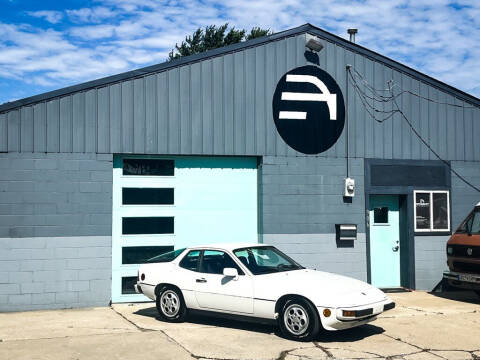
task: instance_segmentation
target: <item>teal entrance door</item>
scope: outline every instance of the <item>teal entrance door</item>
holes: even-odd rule
[[[400,250],[399,201],[399,197],[395,195],[371,195],[369,206],[370,240],[371,283],[375,286],[381,288],[385,288],[400,287]]]

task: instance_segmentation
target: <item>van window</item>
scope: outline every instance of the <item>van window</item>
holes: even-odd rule
[[[470,227],[470,233],[473,234],[480,234],[480,212],[474,212],[472,218],[472,219],[469,225]]]

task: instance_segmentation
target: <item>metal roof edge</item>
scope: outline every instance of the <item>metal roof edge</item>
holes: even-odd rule
[[[310,26],[310,28],[308,32],[329,41],[337,43],[347,49],[360,54],[374,60],[382,63],[401,72],[403,72],[436,88],[446,92],[467,102],[480,107],[480,99],[472,95],[417,70],[401,63],[386,56],[364,47],[356,43],[353,43],[341,37],[310,24],[306,24]]]
[[[198,54],[183,57],[178,59],[157,64],[94,80],[43,93],[25,98],[1,104],[0,105],[0,113],[15,109],[16,108],[33,104],[68,95],[74,93],[101,87],[122,81],[132,79],[178,67],[234,52],[261,45],[284,38],[301,34],[306,33],[311,26],[310,24],[305,24],[298,27],[272,34],[267,36],[254,39],[211,50]]]
[[[374,51],[310,24],[306,24],[287,30],[263,37],[242,42],[196,54],[165,62],[86,82],[2,104],[0,104],[0,114],[13,109],[64,96],[77,92],[84,91],[131,79],[132,79],[201,61],[211,58],[239,51],[271,42],[284,38],[299,35],[303,33],[310,33],[324,39],[338,44],[353,52],[355,52],[400,71],[476,106],[480,106],[480,99],[430,76]]]

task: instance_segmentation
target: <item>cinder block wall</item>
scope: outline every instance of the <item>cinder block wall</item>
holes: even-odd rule
[[[442,280],[444,270],[448,269],[446,262],[446,243],[449,237],[447,236],[415,236],[415,267],[416,289],[430,291]]]
[[[111,286],[111,203],[112,181],[112,155],[81,154],[9,153],[0,155],[0,311],[9,311],[106,305],[110,302]]]
[[[342,196],[346,171],[346,160],[342,158],[302,157],[263,157],[262,182],[260,187],[263,212],[263,216],[260,220],[263,231],[263,242],[277,246],[306,267],[342,274],[367,281],[365,221],[364,176],[364,159],[350,159],[350,176],[355,179],[356,193],[351,203],[345,202]],[[335,225],[340,223],[358,224],[358,239],[352,243],[336,242]]]
[[[443,271],[448,269],[446,262],[446,246],[449,236],[415,236],[415,257],[416,279],[416,288],[420,290],[432,290],[441,280],[443,275]],[[456,175],[452,173],[451,184],[451,221],[452,231],[453,233],[463,220],[480,200],[480,194],[460,180]],[[462,176],[474,185],[479,186],[480,182],[480,167],[478,162],[468,161],[451,161],[452,168],[459,172]]]

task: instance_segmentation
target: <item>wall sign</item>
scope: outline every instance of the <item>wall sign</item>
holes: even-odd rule
[[[326,151],[335,144],[343,131],[345,120],[345,107],[342,93],[337,83],[328,73],[316,66],[310,65],[296,68],[285,74],[278,82],[273,98],[273,117],[277,130],[284,141],[291,147],[299,152],[307,154],[316,154]]]

